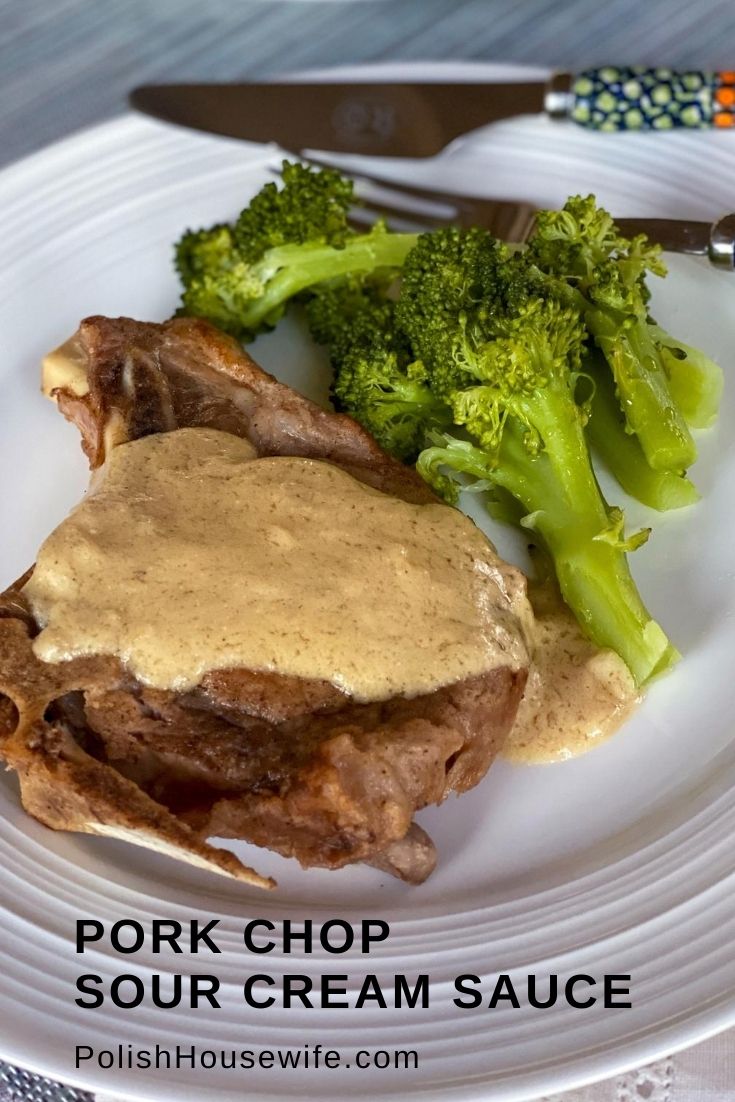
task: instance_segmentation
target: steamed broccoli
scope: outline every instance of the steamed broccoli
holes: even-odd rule
[[[625,421],[615,394],[614,382],[600,352],[593,348],[584,359],[583,370],[593,386],[589,401],[589,417],[586,427],[586,434],[593,451],[602,461],[626,493],[653,509],[664,511],[684,507],[698,501],[700,496],[695,486],[685,475],[669,470],[655,470],[649,466],[637,437],[626,430]]]
[[[333,374],[332,396],[336,407],[350,413],[366,427],[383,447],[397,458],[413,462],[425,444],[431,430],[451,424],[451,411],[428,386],[424,366],[413,359],[410,344],[396,324],[394,302],[379,285],[359,286],[348,281],[323,289],[312,297],[305,308],[311,334],[318,343],[329,345]]]
[[[397,327],[395,317],[395,300],[386,293],[390,286],[373,279],[368,284],[363,280],[350,277],[327,284],[315,291],[306,304],[305,313],[311,335],[317,343],[328,346],[332,365],[337,372],[344,354],[352,348],[361,347],[378,341],[404,353],[410,357],[410,347],[407,340]]]
[[[400,293],[396,308],[397,323],[409,340],[414,353],[426,366],[430,374],[432,389],[444,397],[467,382],[458,356],[456,341],[458,318],[470,336],[475,329],[484,329],[486,316],[498,294],[523,298],[527,293],[528,279],[511,261],[507,247],[481,229],[462,230],[451,228],[420,236],[402,271]]]
[[[395,456],[405,461],[414,461],[426,443],[431,430],[451,424],[451,411],[434,394],[427,384],[425,370],[420,361],[404,364],[398,353],[377,342],[363,349],[355,349],[346,355],[335,381],[334,392],[338,407],[347,411],[369,430],[381,446]]]
[[[352,184],[334,170],[316,171],[296,163],[283,163],[283,187],[279,189],[273,182],[265,185],[233,225],[217,225],[208,230],[188,231],[176,247],[176,265],[183,285],[181,313],[208,318],[224,330],[246,339],[276,324],[291,299],[325,282],[347,276],[370,276],[399,268],[417,235],[390,233],[378,223],[369,232],[358,234],[349,227],[348,214],[352,198]]]
[[[285,162],[282,188],[268,183],[233,224],[185,234],[177,246],[177,266],[183,285],[182,312],[203,316],[245,340],[277,322],[291,299],[303,301],[312,337],[330,350],[335,406],[354,415],[392,455],[412,463],[439,493],[454,502],[461,487],[482,492],[491,514],[535,532],[553,562],[563,596],[591,638],[621,655],[639,684],[670,665],[678,655],[643,604],[628,569],[626,554],[647,539],[647,529],[626,538],[622,511],[604,502],[588,453],[590,445],[627,492],[656,509],[675,508],[697,500],[697,492],[684,473],[697,454],[689,427],[706,427],[716,418],[723,373],[709,358],[670,337],[649,317],[646,273],[665,274],[659,251],[640,236],[628,241],[592,197],[569,199],[563,210],[538,213],[536,234],[527,250],[512,251],[482,230],[443,229],[424,235],[393,233],[380,223],[362,234],[351,229],[352,184],[333,170],[317,171]]]
[[[269,249],[288,244],[327,244],[341,248],[349,234],[348,214],[353,198],[353,183],[336,170],[326,169],[316,171],[297,162],[284,161],[281,170],[282,188],[271,182],[263,187],[240,214],[234,228],[234,234],[240,252],[249,263],[256,263]]]
[[[553,280],[554,293],[577,303],[584,314],[586,326],[606,358],[615,381],[617,395],[630,431],[636,434],[650,467],[683,472],[696,459],[696,449],[683,415],[673,397],[659,345],[648,322],[646,272],[665,275],[659,247],[651,246],[643,235],[629,240],[620,235],[609,213],[596,207],[594,196],[570,198],[561,211],[538,212],[536,231],[524,258]]]
[[[242,333],[241,317],[250,307],[258,286],[253,280],[250,265],[241,258],[235,247],[232,227],[222,224],[207,230],[187,231],[176,245],[176,266],[183,285],[181,313],[207,318],[220,328],[235,335]]]
[[[451,473],[458,472],[503,488],[524,507],[524,526],[539,533],[552,557],[563,596],[595,643],[618,651],[639,684],[674,660],[675,651],[643,605],[628,568],[624,552],[638,546],[648,533],[624,538],[622,512],[606,506],[593,472],[584,433],[588,411],[575,397],[586,333],[583,318],[575,306],[541,295],[532,275],[488,235],[450,230],[423,236],[406,259],[397,315],[417,352],[424,348],[423,360],[430,385],[446,396],[456,425],[464,427],[468,440],[449,437],[421,453],[417,469],[445,496],[456,496]]]
[[[694,428],[701,429],[710,427],[717,419],[723,387],[723,370],[703,352],[677,340],[653,322],[649,322],[649,329],[659,349],[667,376],[671,394],[689,425]]]

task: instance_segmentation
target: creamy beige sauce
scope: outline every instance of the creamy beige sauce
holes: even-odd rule
[[[291,457],[256,458],[249,442],[212,429],[179,429],[115,447],[91,493],[44,543],[25,593],[43,629],[33,643],[38,658],[51,663],[89,654],[116,655],[144,684],[183,691],[197,685],[207,671],[237,666],[329,681],[363,701],[423,693],[501,665],[523,668],[528,659],[520,619],[529,615],[521,574],[501,561],[479,529],[460,512],[441,504],[411,505],[367,487],[330,463]]]
[[[631,675],[623,661],[614,652],[597,648],[583,633],[576,620],[550,586],[531,586],[529,592],[535,615],[532,647],[532,660],[526,690],[504,752],[505,758],[518,763],[540,763],[564,760],[586,752],[614,733],[638,703],[637,689]]]

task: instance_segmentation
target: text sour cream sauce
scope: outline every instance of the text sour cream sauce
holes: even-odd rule
[[[42,630],[33,643],[36,656],[50,663],[90,654],[116,655],[141,682],[160,689],[188,690],[209,671],[235,666],[330,681],[360,700],[381,700],[398,694],[415,695],[502,666],[524,668],[528,659],[521,623],[530,617],[521,574],[502,562],[479,529],[460,512],[440,504],[411,505],[366,486],[336,466],[321,461],[289,457],[257,458],[249,442],[219,431],[197,428],[149,436],[113,449],[93,491],[45,541],[25,593]]]

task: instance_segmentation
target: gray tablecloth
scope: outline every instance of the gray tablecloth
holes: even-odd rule
[[[654,62],[671,65],[732,68],[735,63],[735,4],[728,0],[351,0],[81,0],[0,0],[0,163],[10,161],[81,126],[109,117],[124,108],[126,91],[144,81],[183,79],[231,79],[296,68],[370,60],[456,58],[529,62],[574,70],[589,64]]]
[[[476,59],[526,62],[573,70],[604,63],[652,63],[709,68],[735,68],[735,3],[731,0],[425,0],[61,0],[0,0],[0,166],[75,130],[125,110],[126,91],[140,82],[164,80],[221,80],[256,76],[298,68],[383,59]],[[735,1097],[735,1034],[700,1047],[687,1064],[676,1091],[676,1061],[614,1081],[584,1099],[624,1099],[628,1102],[694,1102]],[[0,1102],[81,1102],[91,1097],[0,1065]],[[730,1083],[734,1094],[721,1092]]]

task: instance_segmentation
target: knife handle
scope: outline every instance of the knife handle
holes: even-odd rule
[[[558,78],[553,78],[547,96],[547,110],[555,117],[567,117],[588,128],[603,131],[688,128],[697,129],[712,128],[735,129],[735,71],[711,72],[696,71],[676,72],[666,68],[626,67],[605,66],[568,77],[565,91]]]

